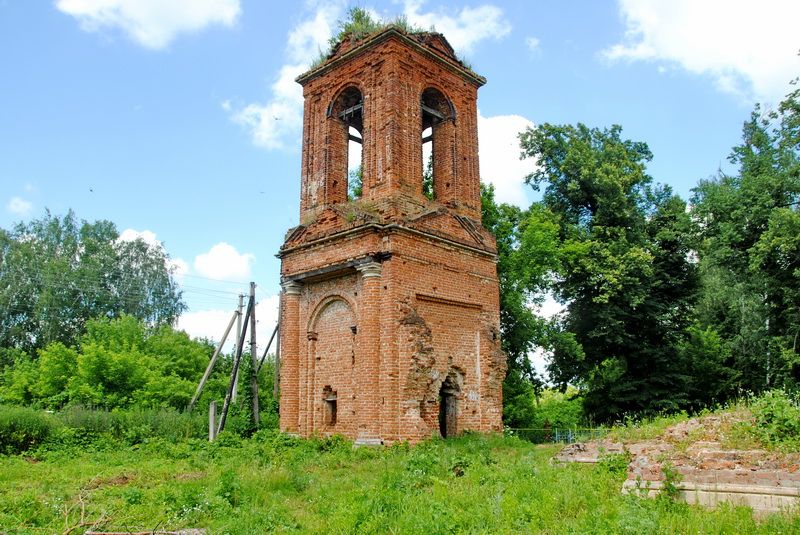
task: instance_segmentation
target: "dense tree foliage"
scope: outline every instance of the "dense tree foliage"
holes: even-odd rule
[[[53,342],[60,342],[68,346],[76,343],[85,331],[86,322],[92,318],[113,318],[128,314],[153,325],[172,324],[185,308],[173,276],[168,257],[161,247],[151,245],[142,240],[122,241],[114,224],[108,221],[79,222],[72,211],[62,218],[48,213],[40,219],[18,224],[10,231],[0,229],[0,347],[21,349],[31,354]]]
[[[208,344],[191,340],[183,331],[175,331],[169,325],[150,329],[140,320],[124,315],[116,319],[96,319],[87,321],[87,332],[81,337],[79,346],[68,346],[60,342],[52,342],[38,352],[39,359],[19,358],[13,367],[5,368],[0,385],[0,401],[19,404],[37,404],[50,408],[59,408],[69,403],[109,409],[136,406],[186,408],[212,352]]]
[[[695,189],[692,200],[693,212],[699,223],[701,240],[698,251],[703,278],[703,295],[698,310],[699,327],[719,334],[723,359],[718,362],[719,371],[730,384],[728,396],[737,391],[759,391],[776,386],[794,387],[800,380],[800,361],[797,342],[800,331],[800,214],[798,210],[800,189],[800,91],[794,91],[782,104],[777,112],[765,113],[757,107],[743,128],[742,143],[733,149],[730,160],[739,167],[739,173],[702,181]]]
[[[527,180],[536,189],[544,185],[543,205],[559,218],[558,272],[553,294],[567,309],[551,342],[553,354],[549,367],[552,380],[563,387],[573,383],[586,388],[585,405],[590,415],[602,421],[626,412],[656,412],[676,409],[687,402],[687,375],[681,360],[676,358],[697,288],[696,269],[688,260],[693,229],[684,203],[667,188],[654,186],[645,166],[652,156],[646,144],[623,139],[618,125],[606,130],[591,129],[583,125],[563,126],[544,124],[521,134],[522,155],[538,159],[539,167]]]
[[[738,173],[700,181],[689,205],[648,176],[646,165],[653,158],[646,144],[623,139],[620,126],[603,129],[576,126],[543,124],[521,133],[522,156],[537,159],[538,169],[527,178],[532,187],[543,190],[543,199],[526,210],[494,203],[490,188],[483,193],[484,225],[498,237],[504,346],[511,363],[504,391],[507,423],[513,426],[534,425],[539,420],[533,394],[539,383],[531,372],[528,355],[536,344],[550,351],[549,378],[558,387],[578,386],[588,416],[600,422],[630,414],[695,410],[753,391],[779,387],[796,388],[800,379],[800,160],[800,89],[789,95],[776,112],[764,113],[758,106],[744,126],[742,143],[732,150],[731,161],[738,166]],[[549,322],[535,316],[529,307],[548,290],[565,306],[565,312]]]
[[[526,427],[532,420],[532,401],[543,384],[532,366],[528,355],[535,347],[544,345],[550,330],[550,323],[534,313],[532,307],[541,303],[548,288],[557,264],[558,224],[555,216],[541,205],[536,204],[525,210],[506,204],[495,203],[493,186],[482,185],[482,224],[495,235],[498,249],[498,261],[497,268],[500,285],[501,331],[502,346],[508,358],[509,370],[503,386],[505,424],[514,427]]]

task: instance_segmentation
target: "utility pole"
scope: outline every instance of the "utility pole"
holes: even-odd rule
[[[260,423],[260,418],[258,394],[258,369],[259,365],[257,353],[256,325],[255,288],[255,282],[250,282],[250,299],[252,304],[252,308],[250,316],[250,341],[252,368],[251,378],[252,400],[252,408],[254,424],[257,428]]]
[[[238,311],[236,332],[237,334],[236,347],[239,347],[240,343],[240,338],[241,334],[243,302],[244,295],[239,293],[238,300]],[[239,375],[237,370],[236,376],[234,378],[234,383],[232,397],[232,402],[236,402],[237,398],[238,388],[238,383]]]
[[[276,333],[277,337],[276,341],[275,360],[273,379],[273,398],[279,408],[280,378],[280,369],[281,365],[280,356],[280,345],[281,341],[280,332],[280,327],[282,319],[281,312],[282,314],[281,300],[279,295],[278,321],[276,328]]]
[[[248,304],[243,330],[240,335],[235,354],[231,376],[226,396],[224,402],[218,425],[217,435],[224,429],[230,404],[232,400],[232,396],[235,378],[238,372],[239,367],[243,351],[243,342],[247,327],[247,320],[255,307],[254,299],[251,299]]]
[[[195,392],[188,407],[189,412],[193,409],[201,393],[203,388],[211,373],[229,333],[237,316],[237,312],[234,312],[221,340],[218,345]]]

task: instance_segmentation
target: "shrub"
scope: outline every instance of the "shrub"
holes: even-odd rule
[[[132,445],[154,437],[158,437],[172,442],[194,438],[203,438],[207,432],[207,421],[205,415],[197,412],[189,414],[179,412],[173,409],[138,409],[106,411],[89,409],[73,405],[57,415],[68,428],[80,429],[87,433],[97,436],[105,434]]]
[[[772,390],[753,400],[751,404],[751,410],[755,419],[755,431],[759,438],[767,444],[775,446],[796,447],[800,446],[800,404],[795,397],[782,390]]]
[[[57,423],[49,414],[28,408],[0,406],[0,453],[9,454],[22,453],[43,443],[51,436],[58,427]]]

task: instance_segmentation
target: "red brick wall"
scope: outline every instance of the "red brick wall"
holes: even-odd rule
[[[499,342],[499,300],[494,239],[480,225],[476,98],[481,79],[457,64],[441,41],[428,40],[438,48],[426,48],[391,31],[363,45],[342,46],[327,65],[301,78],[306,99],[301,180],[301,226],[290,231],[280,254],[285,292],[282,296],[281,341],[281,429],[306,435],[335,433],[370,442],[414,441],[438,434],[439,391],[447,375],[457,386],[457,430],[499,431],[502,427],[502,381],[507,367]],[[341,121],[326,114],[327,106],[348,86],[357,86],[364,96],[363,158],[364,193],[360,202],[346,202],[342,180],[347,161]],[[422,196],[421,123],[420,95],[431,86],[449,98],[455,110],[455,121],[438,125],[436,152],[436,202]],[[324,419],[326,386],[337,392],[337,424],[329,427]]]
[[[455,111],[455,120],[439,126],[441,141],[435,148],[437,161],[443,170],[436,186],[437,193],[442,201],[451,203],[465,214],[478,218],[480,209],[479,176],[477,153],[477,84],[464,69],[454,69],[452,59],[440,58],[437,62],[419,51],[425,48],[412,46],[397,34],[392,34],[330,71],[303,81],[305,102],[301,186],[301,222],[317,213],[327,205],[344,201],[347,163],[347,137],[341,121],[327,115],[328,108],[347,87],[357,87],[364,98],[363,165],[364,199],[373,200],[399,192],[422,197],[422,112],[419,99],[426,88],[436,88],[449,99]]]

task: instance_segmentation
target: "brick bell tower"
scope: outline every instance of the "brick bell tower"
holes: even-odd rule
[[[502,384],[507,364],[499,342],[499,291],[494,238],[481,226],[476,93],[486,80],[462,65],[441,33],[407,33],[393,26],[359,40],[344,39],[321,64],[299,77],[305,99],[301,180],[300,225],[289,230],[280,251],[282,288],[281,311],[280,429],[305,436],[340,434],[365,444],[416,441],[433,436],[452,436],[465,430],[494,431],[502,430]],[[361,145],[361,198],[348,198],[348,179],[359,162],[348,162],[353,144]],[[429,170],[428,187],[423,186],[424,167]],[[423,153],[430,154],[432,165],[424,163]]]

